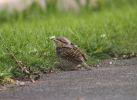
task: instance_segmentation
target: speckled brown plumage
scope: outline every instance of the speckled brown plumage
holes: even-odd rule
[[[84,67],[89,69],[89,66],[85,63],[86,59],[86,58],[85,56],[77,46],[70,42],[71,41],[64,37],[57,37],[53,39],[55,41],[56,49],[56,53],[59,58],[61,63],[61,67],[65,70],[72,70],[80,68],[81,66],[85,66]]]

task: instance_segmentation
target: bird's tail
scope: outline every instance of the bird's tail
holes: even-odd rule
[[[90,70],[91,68],[89,65],[84,62],[82,64],[84,68]]]

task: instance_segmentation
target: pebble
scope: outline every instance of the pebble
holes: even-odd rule
[[[110,60],[109,64],[112,65],[113,64]]]
[[[25,82],[22,82],[17,80],[16,83],[16,85],[23,86],[25,85]]]

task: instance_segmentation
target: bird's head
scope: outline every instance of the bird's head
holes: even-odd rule
[[[69,40],[65,37],[59,37],[51,36],[50,39],[54,41],[57,48],[58,47],[66,47],[66,45],[71,45],[72,44],[70,40]]]

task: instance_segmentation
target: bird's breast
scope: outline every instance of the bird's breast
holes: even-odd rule
[[[56,50],[57,55],[60,55],[62,51],[60,47],[57,47]]]

